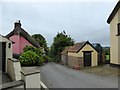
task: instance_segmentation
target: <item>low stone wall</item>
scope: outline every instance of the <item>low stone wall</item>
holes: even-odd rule
[[[68,66],[72,68],[77,68],[75,67],[83,68],[84,66],[83,57],[78,57],[68,56]]]
[[[19,60],[13,58],[9,58],[7,61],[7,72],[10,77],[13,81],[14,82],[9,82],[12,84],[8,85],[10,84],[4,85],[3,89],[7,89],[11,88],[9,89],[12,90],[15,88],[15,89],[16,90],[16,88],[19,88],[24,90],[24,89],[26,90],[32,88],[37,88],[37,90],[40,90],[41,88],[40,72],[40,70],[35,67],[23,67],[21,68]],[[19,83],[23,81],[24,83],[24,85]],[[15,81],[16,83],[14,86]]]
[[[11,79],[12,80],[16,80],[14,81],[21,80],[21,72],[20,74],[21,68],[19,60],[12,58],[8,58],[7,63],[7,72]]]
[[[22,67],[21,75],[21,79],[25,82],[25,87],[26,89],[33,88],[37,88],[37,90],[40,90],[41,89],[41,85],[40,74],[40,70],[39,70],[34,67]]]

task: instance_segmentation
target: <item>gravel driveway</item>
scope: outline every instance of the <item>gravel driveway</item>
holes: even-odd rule
[[[49,63],[45,65],[41,67],[40,66],[41,72],[41,80],[50,88],[118,88],[118,79],[116,78],[108,78],[102,77],[95,75],[79,71],[74,70],[70,68],[68,68],[64,66],[53,63]]]

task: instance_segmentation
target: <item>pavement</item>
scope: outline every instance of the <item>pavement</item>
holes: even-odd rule
[[[72,69],[58,64],[53,63],[49,63],[45,65],[41,67],[40,66],[41,78],[42,82],[44,82],[48,87],[49,88],[118,88],[118,78],[111,78],[103,77],[87,73],[77,70]]]

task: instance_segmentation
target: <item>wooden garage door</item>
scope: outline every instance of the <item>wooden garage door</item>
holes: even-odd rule
[[[91,52],[90,52],[86,51],[88,52],[84,52],[84,66],[91,66]]]
[[[0,42],[0,71],[5,72],[5,68],[6,64],[5,61],[6,63],[6,43]]]

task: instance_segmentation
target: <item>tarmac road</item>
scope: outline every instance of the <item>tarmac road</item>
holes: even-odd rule
[[[41,74],[41,79],[48,87],[49,88],[118,88],[118,79],[116,78],[110,78],[102,77],[95,75],[86,73],[72,69],[58,64],[53,63],[49,63],[45,65],[41,67],[40,66]]]

